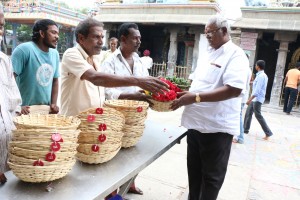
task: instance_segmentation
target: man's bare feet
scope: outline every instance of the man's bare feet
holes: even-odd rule
[[[5,173],[0,173],[0,184],[3,184],[7,182],[7,179],[5,175],[3,174]]]
[[[143,191],[139,188],[135,186],[134,187],[130,187],[128,191],[128,193],[136,194],[143,195]]]
[[[262,138],[265,140],[269,140],[270,136],[266,136]]]

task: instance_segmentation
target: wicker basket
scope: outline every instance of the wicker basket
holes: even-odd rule
[[[148,103],[143,101],[125,100],[109,100],[104,102],[104,107],[108,107],[113,108],[121,112],[125,117],[125,124],[140,123],[144,123],[144,121],[146,118],[147,114],[147,110],[149,106],[149,104]]]
[[[77,146],[77,151],[79,152],[87,155],[102,154],[104,155],[116,150],[116,149],[120,148],[121,144],[121,141],[113,143],[97,144],[99,147],[99,151],[97,152],[92,151],[92,148],[93,144],[79,144],[78,148]]]
[[[9,164],[14,174],[22,180],[28,182],[45,182],[54,180],[63,177],[69,172],[76,161],[75,157],[77,145],[77,137],[81,130],[77,130],[80,123],[80,119],[73,117],[67,117],[63,115],[35,114],[31,114],[29,115],[23,115],[15,118],[14,120],[17,130],[12,131],[12,140],[9,145]]]
[[[96,131],[92,131],[94,132],[81,132],[79,136],[78,137],[78,143],[83,144],[97,144],[99,143],[99,139],[98,138],[100,133],[102,132]],[[117,141],[121,141],[124,134],[123,131],[116,132],[107,130],[108,131],[105,131],[106,140],[105,143],[109,142],[110,143],[114,143]]]
[[[125,118],[122,113],[112,108],[107,107],[105,108],[92,108],[79,114],[78,116],[81,120],[81,123],[79,127],[82,131],[78,137],[78,141],[79,145],[77,149],[78,152],[76,156],[78,160],[88,163],[93,164],[97,164],[109,161],[111,159],[115,156],[121,147],[123,134],[122,130],[125,122]],[[99,147],[99,151],[93,152],[92,148],[93,144]],[[103,141],[98,138],[102,136],[106,137]]]
[[[50,151],[39,151],[31,150],[15,147],[9,147],[9,152],[14,155],[25,158],[30,159],[38,160],[40,159],[44,159],[45,157]],[[76,148],[75,150],[71,151],[62,152],[61,150],[53,153],[56,155],[56,158],[54,162],[66,161],[70,160],[75,157],[76,152]]]
[[[77,152],[76,156],[78,160],[79,160],[85,163],[93,164],[97,164],[106,162],[112,159],[119,151],[121,147],[120,145],[117,149],[109,148],[111,149],[106,149],[105,153],[97,153],[89,154],[89,155],[79,152]],[[86,149],[91,149],[90,145],[89,147],[85,148]]]
[[[173,101],[162,102],[154,100],[155,99],[149,99],[150,102],[153,103],[153,106],[149,107],[153,110],[160,112],[167,112],[174,111],[170,109],[170,107],[173,102]]]
[[[122,139],[122,147],[126,148],[129,147],[136,145],[136,144],[142,136],[144,129],[144,123],[146,119],[147,115],[147,110],[149,106],[150,105],[146,102],[142,101],[126,100],[110,100],[104,102],[104,107],[111,107],[123,113],[125,117],[125,124],[123,129],[124,135]]]
[[[34,142],[32,141],[39,142],[43,142],[52,141],[51,136],[55,131],[49,130],[46,129],[46,130],[39,128],[41,129],[19,129],[12,131],[12,141],[27,141]],[[77,143],[77,138],[80,132],[80,130],[56,130],[56,132],[59,132],[62,137],[64,141],[70,142]]]
[[[32,105],[32,107],[31,105],[29,109],[30,113],[31,114],[49,114],[50,110],[50,106],[48,105]]]
[[[14,117],[14,122],[18,130],[19,129],[51,129],[53,132],[55,129],[64,130],[76,130],[80,123],[80,119],[79,119],[75,117],[68,117],[64,115],[58,115],[54,114],[50,115],[32,114],[30,115],[22,115],[15,118]]]
[[[40,166],[23,165],[19,165],[9,162],[7,163],[15,175],[20,179],[26,182],[34,182],[32,183],[41,182],[47,182],[55,180],[63,177],[69,173],[76,161],[74,160],[71,162],[65,163],[64,165],[60,165]]]
[[[53,142],[52,141],[42,142],[24,141],[12,141],[9,143],[9,147],[14,148],[14,147],[28,150],[39,151],[51,151],[51,149],[50,147]],[[60,143],[60,152],[72,152],[77,149],[78,144],[74,142],[70,142],[69,141]]]
[[[122,139],[122,147],[125,148],[131,147],[136,145],[142,136],[145,127],[144,125],[136,126],[125,125],[123,130],[124,134],[123,138]]]
[[[81,121],[79,128],[81,131],[85,131],[88,132],[98,130],[99,126],[100,123],[107,124],[107,130],[120,131],[123,127],[125,122],[125,118],[123,114],[120,112],[114,109],[110,108],[92,108],[78,114],[78,117]],[[91,115],[91,117],[95,117],[89,120],[87,116]],[[101,109],[99,110],[101,114],[97,114],[97,109]]]
[[[33,166],[34,162],[38,160],[34,159],[30,159],[14,155],[15,154],[9,154],[9,162],[10,162],[17,165],[26,165]],[[57,165],[63,165],[67,164],[67,165],[71,162],[72,162],[76,161],[75,156],[73,157],[67,158],[64,160],[53,162],[49,162],[44,159],[45,158],[38,159],[43,162],[44,166]]]

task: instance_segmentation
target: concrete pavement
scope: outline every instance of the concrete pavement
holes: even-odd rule
[[[300,200],[300,113],[298,108],[290,115],[284,114],[280,109],[265,105],[262,108],[263,115],[274,134],[269,141],[261,140],[264,136],[263,131],[254,116],[249,134],[245,135],[245,144],[233,144],[227,174],[223,186],[219,194],[218,200]],[[137,200],[186,200],[188,193],[188,187],[186,163],[186,141],[184,137],[181,143],[176,145],[140,173],[136,180],[136,185],[144,191],[144,195],[127,195],[127,198]],[[183,108],[176,111],[165,113],[160,113],[150,110],[149,113],[149,118],[160,123],[167,123],[176,126],[180,125],[181,115]]]

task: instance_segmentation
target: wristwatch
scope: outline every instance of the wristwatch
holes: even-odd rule
[[[200,98],[199,93],[196,93],[195,100],[198,104],[201,100],[201,96]]]

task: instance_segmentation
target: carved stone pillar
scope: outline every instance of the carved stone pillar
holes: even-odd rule
[[[167,72],[167,76],[173,76],[174,71],[176,63],[177,57],[177,35],[178,29],[176,28],[171,28],[170,31],[170,45],[168,55],[168,59],[167,68],[168,66]]]
[[[280,45],[278,50],[278,56],[277,60],[275,73],[272,88],[270,99],[270,104],[275,106],[279,106],[280,101],[280,97],[282,89],[282,85],[284,77],[284,72],[285,68],[289,42],[294,41],[297,39],[297,34],[281,33],[276,33],[274,39],[280,41]]]
[[[236,44],[238,45],[248,54],[249,58],[249,64],[251,68],[251,71],[253,71],[253,68],[255,64],[255,60],[257,48],[257,39],[261,39],[262,37],[262,33],[260,32],[250,32],[247,30],[243,30],[241,33],[240,40],[240,44]]]
[[[270,98],[270,104],[275,106],[279,106],[280,97],[282,86],[283,81],[284,77],[284,72],[286,61],[287,54],[288,50],[288,46],[289,42],[283,41],[282,42],[281,40],[279,49],[276,51],[278,51],[278,55],[275,73],[273,82],[271,95]]]

